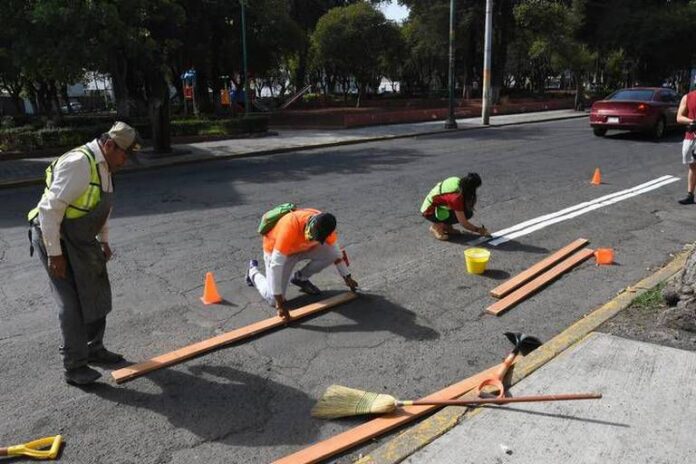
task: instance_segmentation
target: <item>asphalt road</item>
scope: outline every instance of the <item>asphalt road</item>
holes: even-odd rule
[[[36,258],[29,259],[24,216],[41,195],[38,186],[0,192],[0,446],[60,433],[68,440],[61,461],[73,463],[237,463],[268,462],[362,422],[358,419],[324,422],[310,418],[309,410],[328,384],[337,383],[409,398],[423,396],[499,362],[509,349],[504,330],[522,331],[547,340],[661,264],[694,238],[693,216],[696,209],[675,203],[685,190],[679,133],[658,144],[638,134],[595,138],[584,119],[461,132],[248,159],[215,162],[125,175],[118,179],[116,206],[111,224],[111,240],[115,255],[110,267],[115,309],[108,319],[106,344],[136,362],[268,317],[274,313],[243,280],[248,258],[262,258],[256,226],[263,211],[286,200],[332,212],[338,217],[340,240],[348,249],[354,276],[363,288],[362,298],[314,318],[122,385],[113,384],[107,371],[98,386],[83,390],[62,383],[57,316],[44,271]],[[467,238],[448,243],[434,241],[417,211],[424,196],[438,180],[473,170],[483,177],[475,221],[494,231],[666,175],[680,176],[680,181],[493,247],[488,274],[479,277],[465,273],[463,254]],[[484,315],[489,289],[578,237],[590,238],[593,247],[614,247],[617,265],[600,267],[588,262],[500,318]],[[199,300],[205,271],[213,271],[226,304],[204,307]],[[329,294],[345,290],[341,280],[331,268],[313,280]],[[593,186],[588,183],[596,166],[601,168],[605,184]],[[339,462],[347,462],[379,441],[340,457]],[[300,297],[292,302],[299,306],[317,298]]]

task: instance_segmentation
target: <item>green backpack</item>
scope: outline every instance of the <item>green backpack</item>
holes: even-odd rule
[[[271,231],[276,224],[282,217],[296,209],[296,205],[292,203],[284,203],[275,207],[263,214],[257,230],[259,234],[264,235]]]

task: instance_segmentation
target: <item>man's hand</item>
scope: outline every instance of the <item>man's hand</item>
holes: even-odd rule
[[[48,256],[48,266],[50,275],[56,278],[65,279],[67,271],[67,263],[66,258],[62,255],[58,255],[54,256]]]
[[[107,262],[110,260],[113,254],[112,250],[107,242],[100,242],[102,250],[105,256]]]
[[[351,291],[355,292],[358,286],[358,283],[352,278],[350,274],[344,277],[345,284],[349,287]]]
[[[275,306],[277,310],[278,316],[285,320],[290,320],[291,318],[290,314],[285,306],[286,301],[283,295],[274,295],[276,301]]]

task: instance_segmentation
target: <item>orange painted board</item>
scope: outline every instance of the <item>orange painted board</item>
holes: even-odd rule
[[[541,288],[557,278],[561,275],[592,256],[594,251],[588,248],[580,251],[572,255],[504,298],[489,306],[486,310],[487,314],[500,315],[509,309],[525,299]]]
[[[308,464],[317,463],[328,458],[412,421],[443,406],[408,406],[398,409],[394,413],[386,414],[327,439],[312,445],[299,451],[276,460],[271,464]],[[442,400],[459,398],[475,388],[483,381],[496,375],[502,364],[493,367],[421,399],[424,400]]]
[[[580,238],[569,244],[552,254],[495,288],[491,290],[490,294],[494,297],[498,298],[502,298],[538,275],[564,259],[579,249],[585,246],[590,242],[586,239]]]
[[[112,371],[111,375],[117,383],[123,383],[158,369],[177,364],[189,359],[219,348],[254,336],[259,334],[286,325],[285,321],[280,316],[275,316],[234,330],[155,357],[149,360],[120,369]],[[357,293],[347,292],[290,311],[293,321],[312,315],[357,298]]]

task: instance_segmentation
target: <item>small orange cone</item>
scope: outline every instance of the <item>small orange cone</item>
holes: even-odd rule
[[[595,185],[599,185],[602,183],[601,180],[601,173],[599,168],[596,168],[594,172],[594,174],[591,181],[591,184]]]
[[[222,302],[222,299],[218,292],[214,278],[212,272],[206,272],[203,296],[201,298],[202,302],[207,305],[214,304]]]

